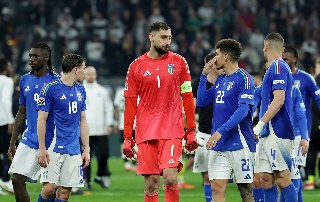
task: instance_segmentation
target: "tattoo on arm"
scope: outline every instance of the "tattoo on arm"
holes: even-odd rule
[[[15,118],[11,140],[10,144],[15,144],[16,141],[20,133],[21,132],[23,131],[26,117],[25,111],[21,110],[21,111],[19,110]]]
[[[237,183],[238,189],[239,191],[243,202],[254,202],[254,200],[252,192],[252,184],[250,183]]]

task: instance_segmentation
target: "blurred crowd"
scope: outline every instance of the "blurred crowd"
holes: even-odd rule
[[[0,54],[11,61],[16,73],[20,75],[29,70],[28,63],[28,54],[30,45],[38,41],[45,41],[52,47],[54,67],[59,72],[62,56],[71,52],[81,54],[87,58],[87,65],[95,66],[98,70],[99,74],[105,77],[119,76],[124,77],[130,63],[137,57],[147,51],[149,47],[148,30],[150,23],[157,21],[166,21],[172,29],[173,35],[171,49],[183,55],[188,61],[192,75],[197,77],[200,73],[203,66],[203,58],[214,49],[214,43],[223,38],[232,38],[242,42],[244,50],[241,57],[240,66],[245,68],[250,72],[260,71],[263,65],[263,39],[268,32],[279,32],[285,39],[287,43],[297,48],[300,56],[298,66],[308,71],[313,66],[315,58],[319,55],[320,31],[320,2],[316,0],[211,0],[169,0],[165,1],[155,0],[59,0],[52,1],[46,0],[18,0],[12,1],[0,0]]]

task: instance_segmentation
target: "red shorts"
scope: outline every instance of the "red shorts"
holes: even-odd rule
[[[137,152],[138,160],[137,158],[138,163],[137,174],[158,174],[162,175],[163,168],[178,168],[178,172],[180,172],[183,166],[182,161],[182,139],[170,139],[168,140],[151,140],[143,142],[138,145],[138,154]]]

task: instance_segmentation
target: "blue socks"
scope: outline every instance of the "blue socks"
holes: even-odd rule
[[[278,197],[277,185],[274,185],[274,186],[270,188],[264,189],[265,196],[264,201],[269,202],[276,202]],[[294,201],[293,199],[292,201]],[[291,202],[290,200],[289,202]]]
[[[60,200],[56,198],[54,202],[66,202],[68,201]]]
[[[304,202],[302,190],[303,189],[303,185],[302,178],[301,178],[297,180],[300,180],[300,186],[297,192],[298,196],[298,202]]]
[[[46,200],[42,198],[41,193],[38,195],[37,202],[51,202],[51,198],[46,199]]]
[[[253,192],[254,201],[257,202],[264,202],[264,189],[262,188],[253,188],[255,187],[252,188]]]
[[[291,202],[296,201],[297,201],[297,193],[293,184],[292,182],[290,185],[282,189],[281,190],[281,194],[283,194],[285,201]]]
[[[204,184],[204,193],[206,202],[211,202],[212,200],[212,195],[211,184]]]

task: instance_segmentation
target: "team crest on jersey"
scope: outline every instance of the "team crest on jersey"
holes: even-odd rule
[[[298,88],[300,88],[300,80],[295,80],[294,82],[294,86]]]
[[[169,74],[173,74],[173,72],[174,64],[168,64],[168,70]]]
[[[41,105],[39,106],[43,105],[42,106],[45,105],[45,98],[41,97],[38,99],[38,105]]]
[[[82,101],[82,94],[79,92],[77,92],[77,97],[78,101]]]
[[[227,90],[233,89],[232,88],[234,84],[234,81],[229,81],[227,86]]]

